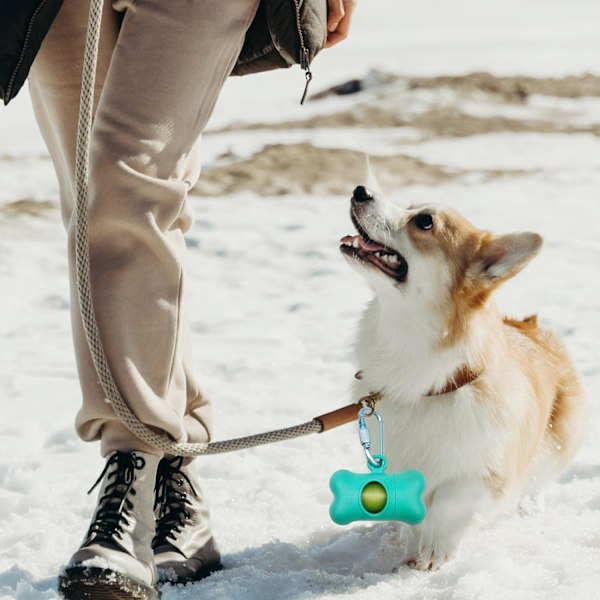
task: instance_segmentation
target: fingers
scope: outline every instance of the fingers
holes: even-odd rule
[[[327,26],[328,32],[332,33],[336,31],[340,22],[344,17],[345,13],[343,0],[328,0]]]
[[[331,47],[345,39],[349,32],[353,14],[357,4],[357,0],[328,0],[329,4],[328,25],[328,29],[329,33],[326,41],[325,48]],[[341,19],[339,16],[341,13]]]

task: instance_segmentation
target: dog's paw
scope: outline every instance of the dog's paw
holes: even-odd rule
[[[422,549],[417,556],[404,559],[403,564],[413,569],[424,571],[435,571],[440,568],[452,558],[453,553],[436,551],[433,549]]]
[[[545,497],[541,492],[533,495],[527,495],[521,498],[517,506],[517,512],[522,517],[531,516],[536,514],[543,510],[545,506]]]

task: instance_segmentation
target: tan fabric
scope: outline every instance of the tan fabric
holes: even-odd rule
[[[97,81],[97,106],[90,151],[89,220],[91,280],[94,305],[101,337],[116,383],[131,409],[144,424],[165,432],[178,442],[203,442],[209,440],[211,425],[210,405],[201,394],[193,376],[186,314],[183,234],[191,227],[193,216],[187,203],[187,193],[200,175],[200,137],[223,84],[232,69],[259,0],[119,0],[105,5]],[[115,450],[157,452],[132,436],[116,418],[99,385],[82,328],[76,294],[73,258],[73,225],[75,140],[88,0],[66,0],[44,43],[30,73],[29,84],[35,113],[59,178],[62,213],[69,235],[72,318],[76,355],[84,402],[76,420],[77,432],[83,440],[101,439],[104,456]]]

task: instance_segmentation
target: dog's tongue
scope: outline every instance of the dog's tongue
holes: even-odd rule
[[[362,250],[370,252],[383,251],[387,251],[387,247],[372,241],[367,241],[363,239],[361,235],[351,236],[349,235],[339,240],[343,243],[351,243],[356,247],[355,241],[358,241],[358,245]]]

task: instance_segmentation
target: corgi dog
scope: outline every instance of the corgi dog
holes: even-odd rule
[[[539,326],[534,315],[521,321],[502,317],[492,299],[493,291],[516,274],[538,253],[543,239],[536,233],[524,232],[497,236],[479,229],[451,208],[429,205],[401,209],[362,186],[358,186],[351,200],[351,218],[358,234],[342,237],[340,250],[349,262],[369,283],[375,293],[360,322],[356,350],[359,370],[355,384],[355,400],[377,391],[382,396],[376,408],[385,422],[385,444],[390,472],[416,468],[424,474],[427,484],[424,499],[429,511],[421,525],[405,528],[403,563],[421,570],[436,570],[456,553],[459,543],[472,524],[507,502],[528,495],[535,497],[542,484],[554,480],[570,462],[584,437],[586,414],[581,385],[565,349],[554,333]]]

